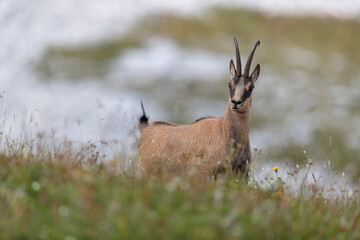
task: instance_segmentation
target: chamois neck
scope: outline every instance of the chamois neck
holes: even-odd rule
[[[239,143],[248,144],[249,142],[249,138],[250,118],[250,104],[248,103],[245,107],[244,111],[240,112],[235,111],[231,110],[230,101],[229,101],[223,120],[223,129],[229,140],[234,140]]]

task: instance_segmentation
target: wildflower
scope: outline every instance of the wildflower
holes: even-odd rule
[[[67,217],[69,214],[69,209],[68,208],[64,206],[60,206],[58,210],[60,216],[61,215],[63,217]]]
[[[281,199],[283,197],[283,193],[281,191],[277,191],[275,195],[277,199]]]
[[[33,182],[32,182],[31,186],[34,191],[39,191],[41,188],[41,186],[39,182],[35,181]]]
[[[274,171],[276,172],[276,176],[278,177],[278,171],[279,167],[274,167],[273,170]]]

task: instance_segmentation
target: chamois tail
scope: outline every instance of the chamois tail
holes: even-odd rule
[[[149,116],[146,115],[143,103],[141,100],[142,114],[139,118],[139,122],[140,130],[141,130],[147,126],[148,126]]]

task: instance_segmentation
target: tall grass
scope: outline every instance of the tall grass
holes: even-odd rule
[[[269,178],[263,179],[253,178],[249,185],[231,175],[216,181],[206,178],[200,178],[191,171],[176,175],[166,172],[156,176],[139,177],[135,175],[136,167],[124,173],[123,159],[101,159],[96,153],[96,147],[86,143],[79,151],[66,141],[54,149],[49,149],[45,140],[38,144],[35,151],[24,143],[7,140],[0,152],[0,239],[191,239],[351,239],[360,239],[359,204],[360,194],[358,189],[349,194],[338,195],[327,198],[315,180],[311,185],[307,180],[312,164],[309,160],[303,167],[307,175],[298,175],[300,170],[289,173],[300,179],[296,192],[290,190],[287,181],[274,172]]]

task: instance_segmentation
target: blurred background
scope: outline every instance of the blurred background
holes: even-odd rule
[[[59,1],[38,0],[30,2],[25,0],[1,0],[0,5],[0,108],[1,114],[0,129],[1,135],[32,142],[45,135],[54,142],[66,138],[80,145],[89,142],[97,144],[110,154],[126,156],[134,150],[138,132],[136,128],[142,98],[151,121],[162,120],[185,124],[204,116],[223,117],[228,100],[229,60],[235,57],[233,34],[238,37],[243,64],[257,39],[262,41],[254,57],[252,69],[258,62],[261,66],[261,73],[253,94],[253,100],[250,138],[252,146],[262,150],[261,160],[284,164],[300,164],[310,158],[320,164],[328,164],[329,159],[334,168],[352,175],[357,179],[360,174],[360,44],[360,1],[317,0],[289,1],[284,0],[228,1],[185,0],[179,1],[141,0],[127,1],[99,0]]]

